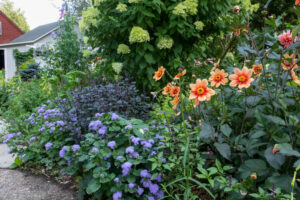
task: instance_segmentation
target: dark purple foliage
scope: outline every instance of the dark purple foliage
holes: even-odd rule
[[[118,114],[127,119],[131,118],[148,119],[148,114],[151,108],[147,102],[149,98],[144,95],[140,95],[138,91],[135,86],[135,82],[124,81],[120,81],[115,83],[101,84],[74,90],[66,99],[62,99],[58,100],[58,106],[63,114],[64,121],[66,121],[66,125],[69,130],[75,135],[76,140],[80,140],[82,135],[87,133],[89,129],[89,123],[95,119],[95,113],[106,113],[110,112]]]

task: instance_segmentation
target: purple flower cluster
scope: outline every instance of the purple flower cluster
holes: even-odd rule
[[[96,112],[95,117],[101,117],[105,114],[103,113],[97,113]]]
[[[164,192],[161,190],[160,189],[158,184],[154,183],[149,179],[151,178],[143,178],[141,181],[142,184],[144,188],[148,188],[150,192],[153,196],[150,198],[154,200],[159,199],[164,197]],[[148,198],[149,200],[149,197]]]
[[[126,162],[121,165],[122,169],[122,175],[125,176],[129,174],[131,170],[132,164],[133,163],[127,162]]]
[[[99,120],[94,121],[90,122],[89,126],[89,130],[90,129],[94,131],[97,131],[99,135],[100,134],[102,137],[105,134],[108,127],[102,124],[103,123]],[[99,113],[98,115],[100,115]],[[96,115],[97,117],[97,114]]]
[[[111,119],[111,120],[115,120],[119,118],[119,116],[117,114],[113,113],[112,112]]]
[[[137,137],[133,136],[131,136],[130,139],[132,141],[134,145],[138,145],[141,139]]]
[[[122,198],[122,191],[118,191],[114,193],[113,194],[113,200],[120,200],[118,199]]]
[[[98,131],[99,135],[103,136],[105,134],[108,127],[106,126],[102,126]]]
[[[94,131],[97,131],[99,128],[103,126],[101,121],[99,120],[94,121],[90,122],[89,126],[89,130],[90,129]]]
[[[80,149],[80,145],[76,144],[75,143],[72,147],[73,152],[75,152]]]
[[[109,142],[108,142],[107,146],[113,150],[116,145],[116,142],[115,141],[111,141]]]
[[[134,127],[130,124],[127,125],[127,127],[126,125],[124,129],[126,130],[131,129]]]
[[[117,176],[114,180],[114,182],[118,183],[119,182],[119,178]]]
[[[36,139],[36,137],[34,136],[30,138],[29,141],[35,141]]]
[[[31,124],[35,124],[35,119],[34,121],[35,113],[32,113],[29,118],[25,119],[25,121],[30,121]]]
[[[45,110],[45,112],[43,113],[41,112],[39,116],[40,117],[42,117],[42,115],[45,120],[51,118],[55,118],[59,116],[62,116],[62,114],[60,110],[56,109],[48,109],[50,110]]]
[[[59,151],[59,155],[62,159],[65,155],[66,151],[67,151],[66,146],[63,146],[61,150]]]
[[[49,142],[45,144],[45,148],[47,152],[50,148],[51,148],[53,144],[50,142]]]
[[[133,189],[134,188],[136,184],[134,183],[129,183],[128,185],[130,189]]]
[[[117,159],[119,161],[121,161],[123,158],[123,156],[118,156]]]
[[[16,134],[15,133],[11,133],[7,135],[7,137],[3,142],[3,144],[5,144],[13,138]]]
[[[146,148],[152,148],[152,143],[151,143],[148,141],[141,141],[141,145],[142,145]]]
[[[131,157],[138,158],[139,156],[139,154],[138,153],[134,151],[134,147],[132,146],[130,146],[126,148],[125,153],[130,155],[128,156],[130,157],[133,158]]]
[[[99,149],[97,147],[93,147],[91,151],[94,153],[98,152]]]

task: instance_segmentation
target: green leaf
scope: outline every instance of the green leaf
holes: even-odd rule
[[[202,138],[208,138],[213,136],[215,132],[213,127],[209,124],[205,122],[203,122],[201,126],[201,129],[199,137]]]
[[[291,192],[291,187],[292,177],[286,174],[277,174],[272,176],[267,179],[267,183],[276,185],[277,187],[282,189],[289,193]]]
[[[271,122],[279,125],[283,125],[284,126],[285,125],[285,121],[279,117],[271,115],[265,115],[264,117]]]
[[[96,191],[100,189],[101,185],[100,182],[95,179],[92,179],[89,183],[87,188],[86,190],[87,194],[91,194],[96,192]]]
[[[258,130],[252,134],[251,135],[250,137],[253,139],[255,139],[263,136],[267,134],[262,130]]]
[[[256,171],[259,176],[264,175],[266,175],[268,172],[267,166],[265,161],[260,159],[248,159],[250,160],[246,160],[239,168],[239,172],[241,172],[241,178],[245,179],[250,176],[251,173]]]
[[[251,169],[255,171],[257,171],[267,169],[265,161],[260,159],[251,159],[246,161],[245,160],[245,165]]]
[[[262,98],[258,96],[248,96],[246,99],[246,103],[251,106],[255,106],[260,102]]]
[[[298,160],[294,163],[293,167],[296,168],[299,166],[300,166],[300,159]]]
[[[221,126],[221,131],[225,136],[229,137],[232,131],[232,130],[228,124],[225,124]]]
[[[269,59],[280,60],[281,57],[279,53],[278,55],[277,53],[272,51],[269,55],[268,57]]]
[[[228,144],[222,143],[224,144],[216,143],[214,145],[222,156],[227,159],[230,160],[231,150],[230,151],[230,146]]]
[[[297,151],[292,149],[292,146],[288,143],[281,143],[283,144],[278,144],[277,148],[278,148],[280,153],[284,155],[291,156],[293,156],[300,157],[300,153]]]
[[[14,161],[14,164],[17,166],[19,166],[23,164],[22,158],[21,160],[19,157],[16,157]]]
[[[285,160],[285,156],[280,153],[273,154],[272,151],[272,149],[274,148],[270,147],[265,150],[264,155],[266,159],[271,166],[276,169],[280,169],[280,167],[284,164]]]
[[[289,46],[286,50],[286,51],[290,51],[292,49],[296,49],[300,48],[300,41],[298,41],[298,42]]]
[[[150,64],[155,64],[155,61],[153,57],[150,53],[146,53],[144,57],[145,57],[146,62]]]

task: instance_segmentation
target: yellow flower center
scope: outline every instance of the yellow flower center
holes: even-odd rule
[[[201,87],[196,90],[196,91],[198,95],[201,95],[206,91]]]
[[[219,75],[215,76],[215,80],[218,81],[222,80],[221,79],[221,77],[222,76]]]
[[[159,72],[158,70],[157,75],[159,78],[162,74],[162,72],[160,71]]]
[[[245,82],[246,81],[246,77],[244,75],[240,75],[242,76],[239,76],[238,80],[240,81],[238,82]]]

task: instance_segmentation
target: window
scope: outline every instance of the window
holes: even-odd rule
[[[0,37],[2,34],[2,24],[0,20]]]

